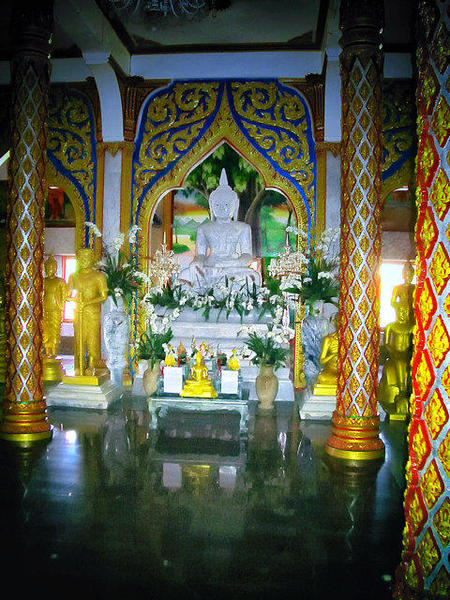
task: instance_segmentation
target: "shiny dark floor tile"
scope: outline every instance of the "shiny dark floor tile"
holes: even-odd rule
[[[331,427],[328,423],[298,421],[294,406],[279,404],[274,416],[252,415],[247,437],[239,436],[239,417],[209,414],[193,420],[191,415],[172,413],[162,420],[157,433],[149,429],[149,416],[143,399],[127,396],[115,408],[103,412],[52,408],[49,412],[55,430],[51,443],[23,452],[4,442],[0,448],[0,508],[1,544],[7,555],[2,564],[7,577],[20,584],[21,591],[52,587],[59,595],[82,598],[128,598],[140,593],[152,598],[217,599],[305,598],[390,599],[390,581],[399,562],[403,515],[404,464],[406,453],[406,425],[384,423],[382,433],[387,449],[385,462],[372,471],[343,471],[327,457],[324,446]]]

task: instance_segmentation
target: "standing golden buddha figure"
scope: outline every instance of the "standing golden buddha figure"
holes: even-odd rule
[[[57,263],[52,253],[44,264],[45,273],[43,299],[43,344],[44,348],[43,371],[43,380],[51,382],[54,381],[61,381],[64,374],[60,360],[56,359],[57,352],[60,340],[62,319],[64,306],[67,295],[67,287],[64,279],[56,276],[57,270]]]
[[[405,283],[394,288],[391,303],[396,312],[396,320],[386,326],[385,331],[384,347],[386,358],[379,387],[378,396],[380,404],[392,420],[406,420],[409,413],[409,400],[412,390],[410,366],[413,348],[413,332],[414,324],[413,299],[415,286],[411,283],[414,272],[410,263],[406,263],[403,273]]]
[[[76,302],[74,318],[74,335],[75,339],[74,358],[75,378],[64,378],[62,382],[77,384],[99,385],[106,377],[106,370],[101,359],[100,342],[101,310],[101,304],[106,300],[108,293],[106,278],[104,274],[94,267],[96,260],[93,250],[89,248],[76,251],[77,271],[70,276],[68,284],[70,299]]]

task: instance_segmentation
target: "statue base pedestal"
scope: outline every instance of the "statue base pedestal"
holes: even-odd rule
[[[62,366],[62,361],[59,359],[48,357],[43,357],[43,366],[42,377],[44,382],[60,382],[63,378],[65,376],[65,372]]]
[[[299,417],[303,420],[323,420],[330,421],[334,410],[336,409],[336,395],[314,395],[309,389],[305,389],[301,394],[299,402]]]
[[[99,375],[85,375],[63,376],[62,382],[65,384],[77,386],[99,386],[109,379],[107,373],[103,373]]]
[[[107,408],[114,402],[120,398],[122,394],[122,388],[114,384],[108,379],[99,384],[91,383],[77,383],[74,381],[84,376],[77,377],[65,377],[63,381],[49,391],[46,398],[46,406],[51,406],[92,409],[102,410]]]

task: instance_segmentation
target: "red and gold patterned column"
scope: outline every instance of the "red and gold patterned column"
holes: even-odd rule
[[[332,433],[327,442],[327,453],[333,457],[358,462],[384,458],[384,445],[379,437],[379,417],[377,413],[377,387],[379,332],[379,284],[378,271],[381,249],[380,194],[381,184],[381,94],[382,56],[380,34],[383,23],[383,2],[379,0],[343,0],[341,4],[340,23],[342,31],[341,75],[342,81],[341,222],[340,316],[337,403],[332,419]]]
[[[406,471],[407,484],[404,503],[406,524],[404,529],[402,560],[397,576],[396,598],[450,598],[449,550],[450,546],[450,424],[449,419],[450,403],[450,194],[448,177],[450,116],[449,103],[450,82],[448,64],[449,37],[448,32],[450,3],[420,0],[417,33],[420,37],[417,53],[418,81],[417,95],[418,131],[418,144],[416,194],[417,214],[416,236],[417,254],[415,308],[416,325],[412,366],[413,392],[411,400],[411,420],[409,428],[409,458]]]
[[[18,33],[16,37],[17,45],[11,65],[12,82],[11,143],[8,178],[9,192],[7,211],[6,302],[7,370],[3,420],[0,426],[0,436],[11,441],[25,444],[51,437],[51,429],[46,416],[42,382],[42,316],[45,171],[47,102],[50,70],[49,47],[51,19],[50,12],[28,7],[26,12],[17,12]]]

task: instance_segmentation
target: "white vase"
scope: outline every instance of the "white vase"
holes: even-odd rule
[[[111,381],[122,386],[123,371],[127,364],[127,358],[129,341],[130,329],[128,312],[125,307],[122,298],[117,298],[117,306],[112,299],[108,296],[106,307],[106,311],[103,318],[103,334],[106,348],[107,356],[106,364],[111,374]]]

